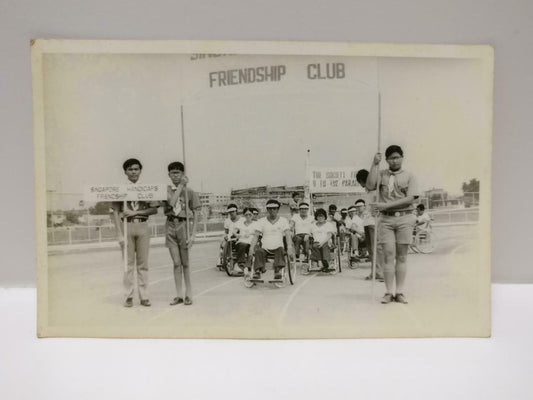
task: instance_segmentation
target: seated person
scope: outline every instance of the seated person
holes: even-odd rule
[[[290,257],[294,257],[294,249],[292,244],[290,226],[286,218],[279,216],[280,202],[272,199],[266,202],[267,216],[260,219],[256,224],[256,230],[250,248],[255,249],[254,272],[254,279],[260,279],[260,273],[266,272],[265,263],[266,265],[267,255],[274,256],[274,279],[278,280],[282,278],[281,269],[285,267],[284,247],[284,243],[283,239],[285,238],[287,245],[287,252]],[[262,245],[255,247],[260,235],[262,235]]]
[[[299,260],[300,254],[300,247],[303,246],[305,262],[308,262],[307,258],[309,253],[309,240],[311,232],[311,226],[314,221],[313,217],[309,215],[309,206],[306,202],[299,203],[299,213],[292,216],[290,222],[291,228],[295,234],[293,238],[295,249],[295,254],[296,260]]]
[[[299,211],[299,204],[303,199],[303,195],[299,192],[292,192],[292,197],[289,203],[290,210],[291,214],[291,216],[297,214]]]
[[[419,232],[428,232],[430,228],[431,218],[429,214],[425,211],[425,207],[424,204],[418,204],[416,208],[416,215],[415,234]]]
[[[333,229],[333,236],[331,239],[331,247],[334,248],[336,247],[335,239],[338,234],[340,233],[341,222],[342,218],[340,213],[337,211],[337,207],[335,204],[331,204],[328,208],[328,214],[327,221],[332,225]]]
[[[334,226],[327,221],[327,214],[325,210],[320,208],[321,209],[316,210],[315,215],[316,222],[311,226],[311,234],[313,238],[313,242],[311,255],[311,259],[313,267],[317,267],[318,262],[322,263],[321,271],[325,272],[329,272],[329,262],[331,258],[330,248],[328,244],[333,235],[332,228]]]
[[[227,248],[229,250],[228,242],[231,240],[235,241],[236,237],[235,235],[237,232],[236,224],[240,219],[237,214],[238,210],[237,205],[232,203],[227,206],[226,212],[228,215],[224,222],[224,230],[225,234],[222,241],[220,245],[220,265],[222,265],[222,261],[226,255],[224,254]]]
[[[253,214],[252,219],[254,221],[258,221],[259,217],[259,210],[256,208],[251,208],[252,214]]]
[[[359,257],[359,244],[363,242],[365,238],[364,231],[364,223],[362,219],[357,215],[357,210],[356,206],[352,206],[348,209],[349,219],[349,225],[346,226],[351,236],[352,252],[351,257]]]
[[[244,208],[243,212],[244,218],[239,219],[235,224],[237,241],[236,244],[236,260],[240,268],[244,268],[249,252],[250,246],[254,237],[256,230],[256,222],[253,221],[253,214],[251,208]]]

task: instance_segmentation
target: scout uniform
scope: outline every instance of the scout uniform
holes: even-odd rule
[[[196,192],[186,186],[182,191],[175,206],[172,207],[169,202],[176,188],[173,186],[168,186],[167,193],[167,200],[165,203],[165,215],[167,216],[165,245],[169,250],[174,266],[174,277],[178,298],[181,298],[182,286],[182,269],[188,269],[189,265],[189,254],[187,246],[187,230],[186,226],[187,214],[191,218],[193,215],[192,211],[198,210],[201,206],[199,198]],[[186,296],[189,297],[191,288],[188,282],[188,276],[186,276]],[[185,190],[187,190],[188,204],[185,204]]]
[[[410,205],[398,208],[384,210],[380,212],[379,228],[378,235],[378,243],[389,243],[394,242],[398,244],[412,244],[412,233],[416,221],[416,217],[413,213],[414,207],[411,203]],[[409,196],[418,196],[418,185],[416,180],[412,174],[402,169],[401,171],[380,170],[381,177],[381,181],[379,193],[379,201],[386,203],[402,199]]]

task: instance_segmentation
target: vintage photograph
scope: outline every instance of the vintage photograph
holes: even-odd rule
[[[489,337],[490,333],[490,218],[493,76],[494,53],[490,46],[400,45],[348,43],[165,41],[80,41],[39,39],[32,42],[38,274],[38,336],[43,337],[195,338],[268,339],[432,337]]]

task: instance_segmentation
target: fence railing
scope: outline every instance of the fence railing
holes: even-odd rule
[[[88,243],[98,243],[116,241],[117,237],[116,228],[112,225],[93,226],[74,225],[67,227],[52,227],[48,228],[48,245],[62,245]],[[473,223],[477,222],[479,218],[479,214],[478,210],[460,210],[448,211],[430,212],[434,224],[449,223]],[[203,220],[198,223],[197,237],[202,238],[210,237],[217,232],[223,232],[223,222],[219,220],[215,221]],[[155,223],[150,225],[150,237],[163,237],[165,234],[165,223]]]

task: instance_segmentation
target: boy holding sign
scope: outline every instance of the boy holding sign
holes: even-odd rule
[[[136,201],[127,201],[125,210],[122,202],[113,203],[114,224],[116,229],[120,234],[119,242],[122,248],[124,248],[124,241],[127,241],[127,269],[124,275],[124,283],[126,294],[125,307],[132,307],[135,284],[134,279],[134,266],[136,263],[137,275],[137,284],[139,292],[140,304],[147,307],[151,306],[148,296],[147,290],[148,282],[148,258],[150,235],[148,220],[149,216],[157,213],[158,203],[154,202]],[[131,184],[137,184],[142,170],[142,165],[139,160],[133,158],[126,160],[123,164],[123,170]],[[126,219],[127,238],[124,237],[123,227],[120,221]]]
[[[179,304],[192,305],[192,295],[189,264],[189,251],[194,243],[197,227],[198,212],[201,206],[197,193],[186,186],[188,180],[184,173],[184,164],[180,162],[173,162],[168,165],[168,173],[172,184],[168,186],[167,199],[165,206],[165,215],[167,216],[166,229],[166,246],[169,250],[174,266],[173,270],[177,296],[171,301],[170,305],[175,305]],[[185,280],[185,298],[182,297],[182,281]],[[193,220],[192,229],[188,226],[189,219],[192,215]]]

